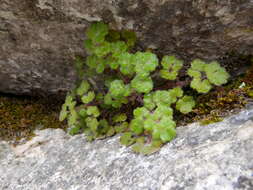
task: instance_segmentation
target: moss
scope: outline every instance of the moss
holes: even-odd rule
[[[53,101],[43,98],[19,97],[12,96],[0,94],[0,138],[4,140],[12,141],[15,143],[17,143],[22,139],[28,140],[34,136],[33,132],[35,129],[54,128],[61,128],[65,129],[67,127],[58,121],[58,113],[60,109],[61,102],[57,102]]]
[[[229,85],[219,89],[204,97],[199,97],[199,99],[201,103],[194,111],[198,116],[196,116],[196,119],[201,118],[202,120],[201,124],[207,124],[211,122],[212,121],[220,121],[222,117],[223,118],[242,109],[249,101],[248,91],[249,87],[248,85],[241,87],[243,83],[242,79],[240,79],[235,81]]]
[[[249,90],[247,93],[249,97],[253,98],[253,90]]]
[[[221,117],[212,115],[210,116],[205,118],[200,121],[201,126],[202,125],[206,125],[218,122],[222,121],[224,119]]]

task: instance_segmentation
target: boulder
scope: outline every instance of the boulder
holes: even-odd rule
[[[71,137],[59,129],[48,129],[36,132],[37,136],[25,144],[14,147],[6,142],[0,142],[0,189],[5,190],[40,190],[44,189],[57,190],[61,189],[90,190],[175,190],[183,189],[188,190],[201,190],[205,189],[212,190],[253,190],[253,106],[238,114],[225,119],[224,121],[206,126],[201,126],[197,123],[182,127],[177,128],[178,134],[177,138],[167,144],[158,152],[149,156],[138,155],[132,152],[130,148],[123,147],[119,143],[119,137],[117,136],[103,140],[98,140],[94,142],[87,142],[82,134]]]
[[[160,54],[174,54],[186,60],[190,60],[197,57],[209,60],[217,59],[232,51],[244,54],[253,54],[253,0],[226,0],[220,1],[198,0],[135,0],[112,0],[108,1],[100,0],[22,0],[0,0],[0,92],[19,94],[57,94],[68,91],[73,85],[75,80],[75,74],[72,63],[75,55],[86,55],[82,45],[85,38],[84,31],[91,22],[102,20],[108,23],[115,29],[127,28],[136,31],[139,41],[137,46],[144,50],[150,47]]]

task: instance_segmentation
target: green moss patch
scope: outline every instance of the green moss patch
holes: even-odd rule
[[[15,96],[0,94],[0,139],[5,140],[12,141],[15,143],[19,142],[22,138],[27,140],[33,137],[33,132],[35,129],[56,128],[60,128],[65,129],[66,127],[64,124],[59,122],[58,117],[59,110],[61,109],[61,102],[44,98],[19,97]]]

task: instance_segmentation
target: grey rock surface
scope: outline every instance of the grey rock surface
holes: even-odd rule
[[[181,189],[192,190],[231,190],[235,189],[246,190],[253,190],[253,108],[251,108],[228,118],[222,122],[206,126],[201,126],[197,123],[178,128],[178,137],[174,140],[163,147],[159,152],[149,156],[144,156],[135,154],[128,148],[122,147],[118,141],[118,137],[88,143],[82,135],[71,137],[60,130],[49,129],[41,131],[37,131],[37,136],[25,144],[13,147],[6,142],[0,142],[0,190],[58,190],[62,189],[75,190],[166,190],[177,190]]]
[[[253,54],[253,0],[224,0],[220,1],[200,0],[81,0],[0,0],[0,92],[7,92],[17,94],[49,93],[56,94],[65,92],[73,86],[75,78],[75,74],[71,64],[75,55],[85,56],[82,43],[85,37],[84,32],[89,23],[93,21],[103,20],[108,23],[114,28],[126,28],[134,30],[140,40],[138,45],[144,49],[150,47],[162,54],[175,54],[184,59],[202,58],[210,60],[216,59],[233,50],[245,54]]]

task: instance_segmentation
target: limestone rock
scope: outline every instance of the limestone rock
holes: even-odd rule
[[[75,55],[85,56],[82,43],[85,37],[84,32],[86,27],[93,21],[103,20],[115,28],[126,28],[134,30],[140,40],[138,45],[144,49],[150,47],[162,54],[175,54],[183,59],[202,58],[210,60],[216,59],[233,50],[245,54],[253,54],[253,0],[226,0],[220,1],[198,0],[109,0],[22,0],[0,0],[0,92],[20,94],[31,94],[36,93],[57,94],[61,92],[65,92],[74,85],[75,75],[72,64]]]
[[[182,127],[177,128],[178,134],[177,138],[163,147],[161,151],[150,156],[135,155],[129,148],[122,147],[119,143],[117,136],[109,139],[101,140],[90,143],[86,141],[84,135],[79,135],[71,137],[59,129],[49,129],[41,131],[37,131],[37,136],[25,144],[14,147],[5,142],[0,142],[0,189],[5,190],[35,190],[49,189],[52,190],[67,189],[84,190],[88,189],[93,190],[169,190],[176,190],[180,189],[191,190],[201,190],[205,189],[212,190],[230,190],[234,189],[239,190],[253,190],[253,107],[229,118],[219,123],[206,126],[201,126],[197,123]]]

